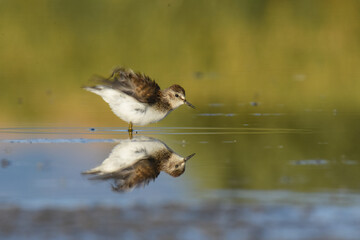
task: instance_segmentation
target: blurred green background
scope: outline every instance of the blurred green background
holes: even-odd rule
[[[263,0],[223,1],[180,1],[176,0],[154,1],[112,1],[108,0],[50,1],[0,0],[0,58],[1,108],[0,123],[3,127],[44,125],[77,126],[82,125],[127,126],[113,115],[106,104],[98,97],[82,90],[81,86],[86,85],[93,74],[108,76],[115,66],[124,66],[146,73],[157,81],[162,88],[175,83],[181,84],[186,90],[188,99],[198,107],[198,113],[210,112],[208,103],[224,103],[224,112],[248,112],[249,108],[241,107],[243,103],[260,102],[263,111],[273,111],[280,105],[284,112],[314,109],[345,111],[355,111],[360,106],[359,88],[360,66],[360,2],[356,0],[340,1],[333,0],[323,1],[285,1]],[[180,116],[194,113],[183,106],[179,114],[161,122],[155,126],[173,125],[182,123]],[[204,125],[191,118],[186,125]]]

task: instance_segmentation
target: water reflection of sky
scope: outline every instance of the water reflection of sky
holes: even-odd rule
[[[332,139],[325,139],[314,130],[294,129],[248,128],[174,128],[138,128],[138,134],[153,133],[155,137],[163,141],[178,154],[185,156],[194,152],[198,154],[188,163],[185,173],[176,179],[163,173],[154,181],[145,186],[126,193],[114,193],[111,189],[111,181],[90,181],[80,173],[96,166],[108,157],[114,146],[127,137],[125,129],[113,128],[70,128],[42,129],[30,128],[28,129],[0,129],[8,135],[1,140],[1,153],[2,165],[0,179],[2,191],[0,195],[1,203],[33,208],[40,208],[46,206],[64,206],[68,207],[101,205],[112,206],[127,206],[139,204],[150,205],[160,205],[168,203],[188,204],[214,202],[273,204],[285,203],[292,204],[358,204],[359,200],[355,174],[358,167],[358,161],[355,155],[347,155],[343,149],[334,152],[328,147],[333,145]],[[348,172],[347,176],[336,177],[344,171]],[[303,152],[298,153],[299,147],[305,147]],[[186,133],[193,131],[193,135]],[[298,145],[299,140],[303,145]]]

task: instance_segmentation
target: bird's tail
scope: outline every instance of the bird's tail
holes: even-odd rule
[[[88,86],[83,86],[82,88],[88,91],[92,92],[100,89],[97,88],[97,86],[90,86],[92,87]]]
[[[98,92],[102,90],[107,87],[107,83],[109,80],[109,79],[102,77],[98,75],[94,75],[90,80],[92,86],[82,86],[82,88],[90,92],[92,92],[98,94]]]
[[[105,87],[106,89],[106,86],[99,85],[95,86],[85,86],[82,88],[88,91],[96,94],[101,95],[100,93],[102,89],[103,90]]]
[[[87,174],[97,174],[101,172],[99,168],[100,167],[95,167],[95,168],[82,172],[82,174],[86,175]]]

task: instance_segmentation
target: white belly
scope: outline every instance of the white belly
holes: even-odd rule
[[[132,97],[126,94],[113,89],[105,88],[100,90],[92,89],[86,89],[92,92],[101,96],[109,105],[112,110],[118,117],[127,122],[131,122],[135,125],[144,125],[152,123],[159,121],[165,117],[169,112],[165,112],[159,111],[153,108],[147,104],[140,103]]]

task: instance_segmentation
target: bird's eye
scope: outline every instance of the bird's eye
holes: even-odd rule
[[[177,94],[175,94],[175,97],[179,97],[179,95]]]
[[[177,164],[176,163],[175,168],[178,168],[180,166]]]

